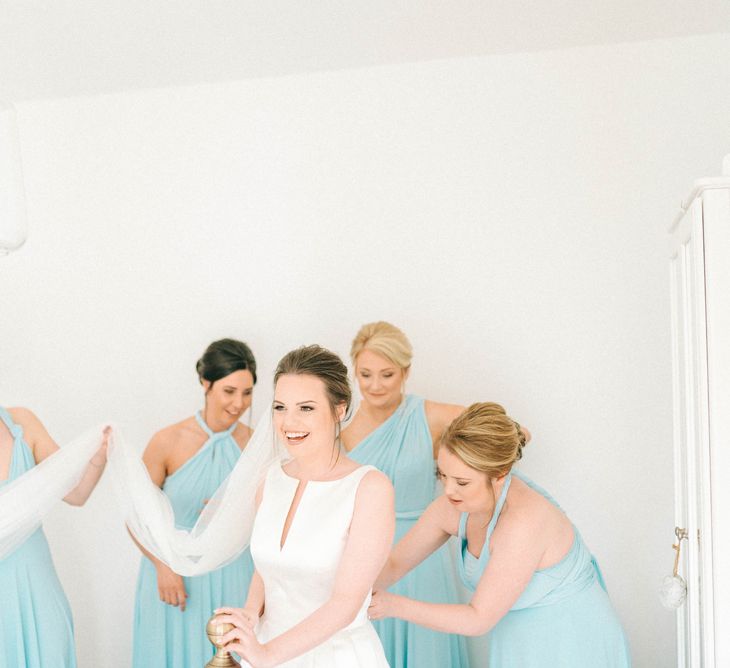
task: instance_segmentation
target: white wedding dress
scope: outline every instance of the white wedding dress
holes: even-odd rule
[[[251,541],[251,551],[256,569],[263,580],[265,591],[265,611],[256,630],[257,637],[262,644],[290,629],[327,602],[331,594],[340,560],[347,540],[357,489],[363,476],[375,468],[371,466],[362,466],[341,479],[330,481],[308,481],[282,549],[280,542],[285,521],[300,481],[287,475],[277,462],[268,471],[261,502],[255,519]],[[366,615],[371,596],[368,594],[353,622],[310,651],[280,665],[287,668],[388,668],[381,643]]]

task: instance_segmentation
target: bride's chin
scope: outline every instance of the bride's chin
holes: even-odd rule
[[[282,441],[292,458],[299,458],[306,457],[307,459],[316,458],[319,456],[324,456],[332,451],[333,445],[331,442],[323,442],[319,443],[312,439],[311,435],[300,442],[289,442],[287,438]]]

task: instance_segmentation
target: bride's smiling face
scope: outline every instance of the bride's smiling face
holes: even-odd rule
[[[331,453],[336,436],[336,424],[344,415],[344,406],[336,409],[337,415],[333,415],[333,410],[323,381],[313,375],[295,374],[284,374],[278,380],[275,387],[273,406],[273,414],[274,426],[280,438],[293,457],[316,454],[319,449]]]

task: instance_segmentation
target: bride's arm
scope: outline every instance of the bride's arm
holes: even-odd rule
[[[250,583],[247,598],[243,608],[221,607],[214,611],[216,615],[226,615],[225,621],[239,628],[243,628],[254,627],[263,613],[265,608],[265,591],[263,581],[257,570],[255,568]],[[257,490],[255,498],[255,505],[257,512],[263,497],[264,481],[262,481]]]
[[[245,629],[249,630],[255,627],[264,610],[264,588],[263,581],[257,571],[254,571],[250,584],[247,599],[243,608],[235,608],[225,607],[217,609],[214,611],[218,618],[218,623],[232,623],[240,633]],[[230,649],[234,648],[234,645],[230,645]]]
[[[242,612],[251,614],[250,621],[254,625],[260,616],[263,614],[265,606],[265,591],[263,581],[257,570],[255,568],[249,586],[248,595]],[[257,489],[255,497],[255,504],[257,513],[263,497],[265,481],[262,481]]]
[[[244,625],[235,629],[221,639],[228,644],[226,649],[238,653],[256,668],[264,668],[280,664],[315,648],[352,622],[361,608],[387,558],[392,542],[395,527],[394,510],[394,492],[389,479],[379,471],[371,471],[365,475],[358,488],[348,539],[338,568],[332,595],[326,603],[294,627],[263,645],[258,643],[252,629]],[[219,622],[233,621],[224,614]]]
[[[244,610],[250,612],[257,619],[263,614],[265,603],[265,593],[263,581],[257,570],[254,571],[249,587],[247,599],[244,605]]]

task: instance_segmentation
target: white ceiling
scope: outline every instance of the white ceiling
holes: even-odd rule
[[[439,0],[406,1],[397,0],[81,0],[0,0],[0,99],[11,101],[231,80],[436,59],[561,48],[730,31],[730,0]]]

